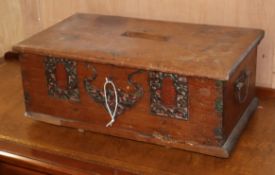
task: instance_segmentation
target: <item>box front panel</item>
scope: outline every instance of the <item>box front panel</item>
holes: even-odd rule
[[[104,64],[100,64],[81,61],[76,61],[69,59],[25,54],[21,56],[22,73],[26,107],[26,111],[33,115],[36,119],[36,114],[40,114],[44,115],[43,121],[51,123],[52,117],[58,119],[60,125],[69,126],[122,137],[181,148],[187,145],[191,147],[195,145],[201,145],[214,146],[220,145],[224,142],[220,136],[219,131],[221,124],[223,106],[222,95],[222,86],[219,81],[193,77],[185,77],[180,75],[153,71],[139,70]],[[38,120],[42,119],[37,116]],[[114,118],[112,122],[112,114]]]

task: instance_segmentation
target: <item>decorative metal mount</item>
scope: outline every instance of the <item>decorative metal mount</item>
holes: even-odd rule
[[[97,74],[96,70],[91,64],[87,64],[87,68],[92,70],[92,75],[93,76],[84,78],[84,85],[85,89],[90,97],[96,102],[102,104],[108,112],[110,115],[110,110],[112,109],[114,110],[117,104],[117,108],[115,115],[112,119],[120,115],[128,108],[130,108],[135,105],[138,100],[143,96],[143,89],[141,85],[137,83],[132,81],[133,76],[139,73],[141,73],[141,70],[135,71],[132,73],[128,75],[128,82],[133,88],[134,86],[134,92],[129,94],[124,91],[120,88],[108,88],[106,85],[104,89],[99,89],[92,85],[92,82],[97,78]],[[109,82],[113,82],[111,83],[115,86],[114,82],[111,77],[107,77],[108,81]],[[116,102],[116,93],[117,95],[117,103]],[[108,105],[106,105],[106,101],[108,101]]]
[[[249,92],[248,93],[249,89],[250,79],[251,71],[247,70],[243,70],[240,74],[238,78],[235,83],[235,94],[236,98],[239,103],[244,103],[246,100],[248,96]]]
[[[115,121],[116,114],[118,103],[118,97],[115,84],[114,85],[113,81],[107,78],[104,80],[106,80],[104,86],[104,92],[105,102],[105,106],[111,118],[111,121],[108,123],[107,123],[106,127],[112,126],[112,125]],[[114,99],[115,97],[115,103],[114,110],[112,111],[108,102],[107,87],[110,84],[113,88],[115,96]]]
[[[188,114],[188,89],[187,78],[183,76],[180,76],[176,74],[166,73],[154,71],[150,71],[152,72],[149,72],[149,80],[151,95],[151,99],[150,97],[151,103],[151,112],[156,115],[163,116],[165,116],[178,119],[182,119],[187,120],[189,115]],[[167,106],[162,103],[162,97],[161,90],[163,87],[163,79],[165,78],[169,78],[173,81],[173,85],[175,89],[176,93],[175,105],[173,106]]]
[[[78,83],[77,76],[76,62],[74,61],[69,60],[61,58],[47,57],[44,59],[45,69],[45,73],[47,81],[48,89],[48,95],[51,96],[58,98],[67,100],[78,101],[80,100],[80,96],[77,83]],[[57,81],[56,74],[57,64],[63,64],[67,75],[67,86],[65,89],[58,86]]]

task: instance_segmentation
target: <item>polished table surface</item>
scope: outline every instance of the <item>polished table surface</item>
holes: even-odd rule
[[[70,172],[73,174],[87,174],[97,172],[100,174],[128,174],[128,172],[139,174],[174,174],[233,175],[252,175],[261,174],[270,175],[275,174],[275,99],[261,99],[259,107],[249,122],[230,158],[226,159],[218,158],[176,149],[168,148],[160,146],[122,139],[90,132],[80,132],[74,129],[56,126],[40,122],[34,121],[24,116],[23,94],[21,81],[20,68],[18,62],[1,62],[0,67],[0,160],[12,163],[5,155],[16,161],[16,155],[19,155],[22,163],[24,157],[40,163],[40,166],[47,165],[49,169],[54,169],[58,166],[60,172]],[[29,164],[21,164],[26,167]]]

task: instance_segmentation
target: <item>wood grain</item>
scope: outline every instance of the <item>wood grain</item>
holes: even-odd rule
[[[14,50],[20,53],[27,53],[41,55],[52,55],[57,57],[61,57],[94,62],[147,70],[153,70],[172,73],[182,74],[186,76],[195,76],[221,80],[228,80],[232,75],[237,67],[251,50],[258,45],[264,36],[264,32],[260,30],[229,27],[224,27],[209,25],[203,25],[184,23],[178,23],[150,20],[145,20],[115,16],[78,13],[51,27],[46,30],[23,41],[13,47]]]
[[[47,175],[43,173],[43,174],[39,172],[36,172],[26,168],[23,168],[13,165],[1,162],[0,163],[0,173],[4,175],[6,174],[19,175]]]

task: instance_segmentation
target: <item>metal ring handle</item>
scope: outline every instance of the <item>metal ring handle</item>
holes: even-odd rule
[[[108,123],[107,123],[106,127],[112,126],[112,125],[115,121],[116,114],[117,110],[118,102],[118,97],[116,88],[114,83],[112,82],[114,81],[112,81],[106,77],[104,87],[104,91],[105,105],[108,112],[111,118],[111,121]],[[110,107],[108,103],[107,90],[106,91],[107,87],[108,84],[111,84],[113,88],[115,96],[115,107],[113,112],[112,112]]]
[[[236,82],[235,87],[235,94],[237,99],[239,103],[244,103],[246,100],[248,96],[249,87],[250,81],[250,71],[244,71],[239,77]],[[244,93],[244,95],[242,95],[243,88],[245,88]]]

